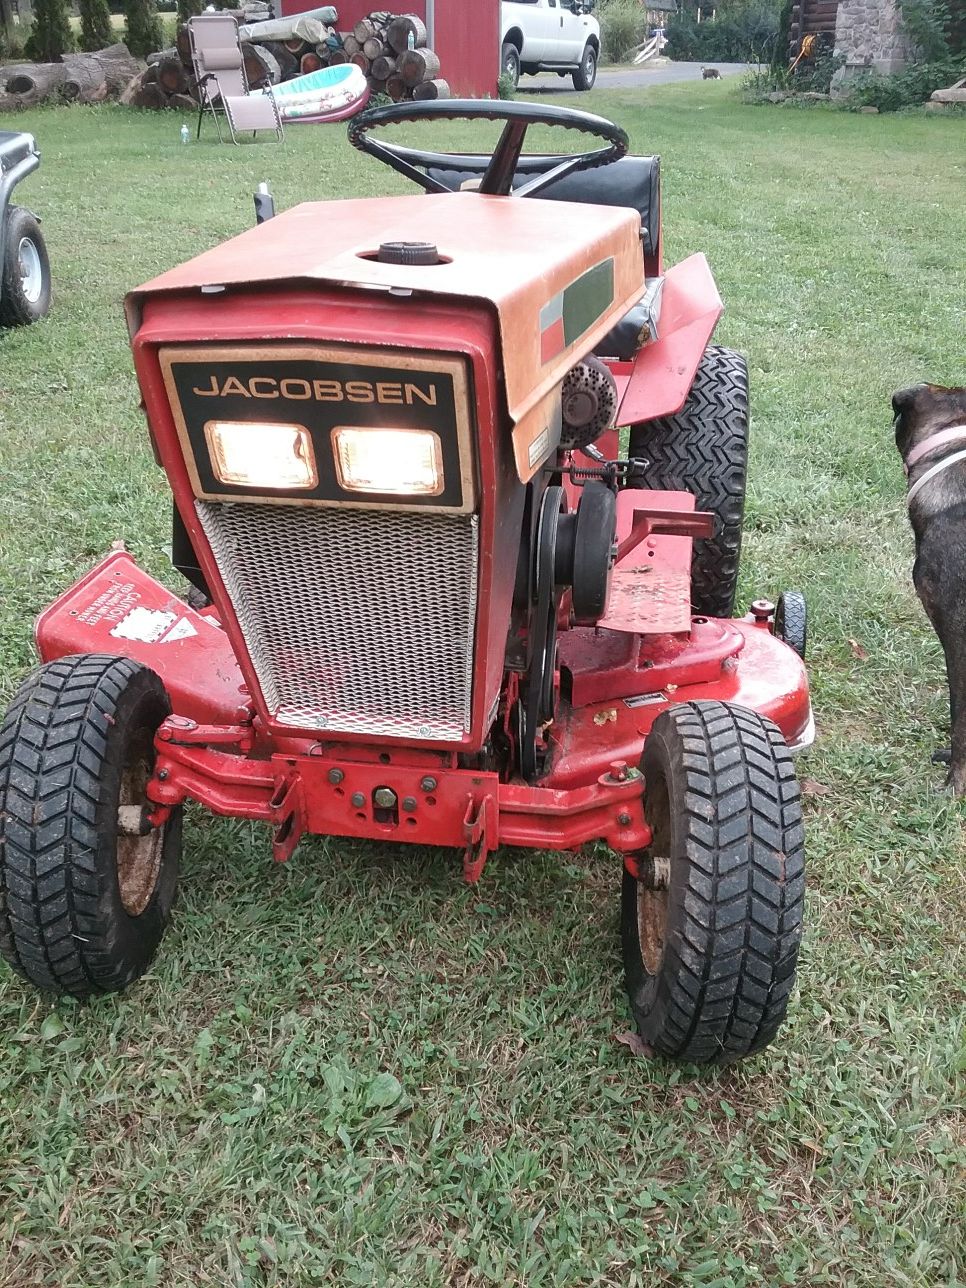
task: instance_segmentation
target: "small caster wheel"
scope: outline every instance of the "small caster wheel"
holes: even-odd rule
[[[807,632],[807,609],[804,595],[797,591],[786,591],[778,597],[774,618],[774,635],[787,644],[804,660],[806,654]]]

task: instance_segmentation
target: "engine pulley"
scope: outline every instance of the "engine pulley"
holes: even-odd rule
[[[570,585],[573,617],[578,624],[594,624],[604,614],[615,553],[616,519],[616,495],[604,482],[593,480],[584,485],[576,512],[560,515],[556,549],[555,579],[559,585]]]
[[[589,355],[568,371],[562,386],[562,424],[561,447],[565,450],[576,450],[586,447],[614,424],[618,408],[618,399],[616,383],[612,374],[605,364],[593,355]]]

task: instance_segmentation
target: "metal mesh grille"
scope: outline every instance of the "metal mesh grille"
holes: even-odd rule
[[[469,728],[477,586],[477,517],[369,510],[196,502],[198,512],[235,610],[269,710],[279,722],[303,728],[457,741]]]

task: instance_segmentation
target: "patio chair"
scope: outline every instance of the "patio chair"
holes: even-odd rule
[[[222,137],[219,108],[224,112],[232,141],[237,144],[239,132],[252,131],[253,137],[258,130],[273,129],[279,142],[283,139],[283,125],[274,96],[270,93],[250,93],[235,20],[230,14],[219,12],[192,16],[188,23],[191,54],[199,97],[198,138],[205,112],[209,111],[214,118],[220,142]]]

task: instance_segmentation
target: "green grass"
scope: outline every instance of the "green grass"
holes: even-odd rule
[[[598,92],[579,103],[627,124],[636,150],[663,152],[668,260],[706,250],[729,308],[718,336],[749,355],[755,416],[744,595],[800,586],[811,600],[812,673],[820,739],[801,772],[828,792],[807,797],[810,887],[799,991],[777,1046],[740,1069],[702,1074],[635,1060],[615,1036],[628,1028],[616,934],[619,864],[608,856],[507,855],[493,862],[477,890],[464,889],[455,857],[324,840],[305,843],[288,867],[273,867],[262,830],[191,814],[177,918],[152,973],[127,995],[82,1007],[42,1000],[0,968],[0,1282],[13,1288],[178,1285],[719,1285],[962,1285],[965,1278],[964,812],[945,797],[929,753],[947,739],[942,659],[910,586],[911,547],[888,395],[916,379],[962,382],[966,223],[962,122],[768,111],[737,105],[718,85]],[[280,201],[404,190],[402,183],[347,148],[341,128],[291,129],[285,147],[180,146],[178,116],[63,108],[17,118],[40,138],[45,162],[20,195],[43,214],[56,274],[56,301],[48,323],[0,338],[0,699],[31,665],[31,618],[118,536],[156,573],[166,566],[167,500],[138,411],[121,306],[124,290],[251,223],[250,191],[269,178]]]

